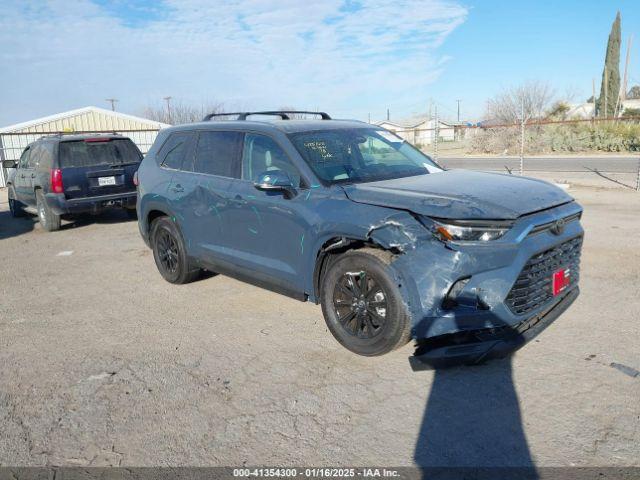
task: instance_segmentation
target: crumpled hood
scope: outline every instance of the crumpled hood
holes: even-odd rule
[[[561,189],[545,181],[511,175],[462,170],[449,170],[443,172],[361,184],[345,185],[344,190],[348,198],[356,202],[407,210],[432,217],[452,219],[515,219],[525,214],[550,208],[574,200]]]

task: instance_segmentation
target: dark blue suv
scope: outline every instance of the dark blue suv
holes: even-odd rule
[[[123,208],[131,218],[136,218],[136,189],[134,182],[134,175],[142,159],[142,153],[131,139],[117,134],[61,134],[43,137],[27,146],[18,161],[8,160],[3,161],[3,166],[9,169],[8,184],[8,198],[11,214],[15,217],[23,216],[26,211],[36,213],[43,229],[53,231],[60,229],[62,217],[85,213],[96,214],[108,209]]]
[[[512,352],[544,328],[572,303],[578,294],[579,260],[582,242],[581,207],[561,189],[540,180],[507,175],[443,169],[418,150],[389,131],[360,121],[332,120],[326,113],[318,113],[319,119],[291,119],[291,112],[237,113],[234,121],[211,115],[202,122],[162,130],[138,171],[138,200],[139,230],[152,251],[160,274],[172,284],[193,281],[202,270],[223,273],[304,301],[320,303],[329,329],[341,344],[360,355],[382,355],[414,339],[418,343],[413,368],[430,368],[452,363],[473,363]]]

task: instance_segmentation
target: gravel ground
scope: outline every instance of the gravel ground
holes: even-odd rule
[[[0,293],[0,465],[195,466],[232,465],[316,465],[615,466],[640,466],[640,195],[630,190],[579,189],[571,191],[585,207],[584,224],[587,232],[582,264],[582,295],[569,311],[514,357],[482,366],[413,373],[406,359],[414,352],[410,345],[381,358],[360,358],[341,348],[326,329],[319,306],[301,303],[218,275],[182,287],[163,282],[134,224],[117,212],[68,224],[58,233],[45,233],[33,219],[10,219],[4,191],[0,191],[0,252],[2,263]]]

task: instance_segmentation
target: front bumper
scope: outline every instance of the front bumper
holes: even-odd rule
[[[414,371],[435,369],[458,365],[471,365],[481,363],[490,359],[503,358],[519,349],[538,335],[563,313],[575,300],[579,294],[579,289],[577,285],[553,305],[542,312],[528,319],[513,327],[506,327],[495,332],[481,330],[467,336],[468,342],[459,342],[455,335],[446,336],[429,346],[429,341],[419,345],[415,355],[409,358],[410,365]]]
[[[135,209],[137,193],[133,192],[121,193],[74,199],[67,199],[64,194],[47,193],[44,197],[48,206],[55,214],[59,215],[85,213],[98,213],[104,210],[115,208]]]
[[[418,343],[420,356],[426,352],[426,345],[430,345],[432,358],[445,352],[438,347],[453,347],[441,341],[455,339],[459,343],[461,336],[472,361],[476,350],[467,339],[479,331],[483,340],[495,342],[503,337],[491,338],[491,332],[518,331],[519,327],[532,319],[544,316],[571,291],[577,288],[579,280],[579,256],[569,258],[572,282],[560,296],[547,295],[527,309],[521,309],[519,305],[514,306],[510,293],[521,281],[519,277],[534,260],[550,251],[561,250],[564,245],[580,245],[584,233],[578,217],[582,210],[576,202],[571,203],[520,218],[503,238],[492,242],[444,243],[432,237],[423,236],[415,242],[415,246],[396,256],[391,266],[395,271],[402,295],[412,320],[412,336]],[[540,231],[537,226],[572,217],[561,232]],[[458,292],[454,306],[444,302],[453,285],[464,278],[467,284]],[[553,271],[566,266],[561,254],[559,266],[550,265],[548,274],[543,272],[541,278],[551,281]],[[572,303],[573,293],[562,305]],[[477,346],[477,351],[483,350],[487,345]]]

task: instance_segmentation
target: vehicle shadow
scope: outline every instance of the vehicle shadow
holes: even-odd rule
[[[482,365],[453,367],[436,370],[428,400],[425,409],[414,453],[414,461],[422,470],[424,478],[460,478],[466,474],[472,474],[472,478],[486,479],[516,478],[537,479],[538,475],[528,445],[522,422],[519,400],[514,385],[512,367],[512,356],[492,361]]]
[[[111,210],[96,215],[84,214],[68,218],[64,218],[60,229],[61,231],[75,229],[73,228],[84,227],[94,224],[111,224],[129,222],[136,222],[136,220],[129,217],[125,211],[121,210]],[[10,211],[0,211],[0,240],[18,236],[33,231],[36,227],[38,220],[37,216],[27,213],[22,217],[12,217]]]
[[[80,214],[69,217],[63,217],[63,222],[61,226],[61,230],[65,230],[83,227],[95,224],[110,224],[130,222],[135,222],[138,221],[129,217],[125,211],[120,209],[114,209],[105,211],[98,214]]]
[[[23,217],[14,218],[9,211],[2,211],[0,214],[0,240],[2,240],[21,235],[32,231],[37,220],[34,216],[26,215]]]

